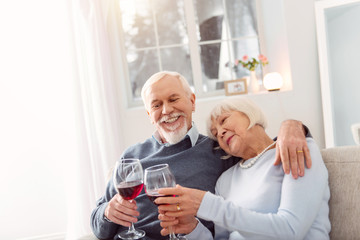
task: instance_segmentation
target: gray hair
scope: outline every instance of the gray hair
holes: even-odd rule
[[[180,74],[176,72],[166,71],[162,71],[152,75],[145,83],[142,88],[141,92],[141,96],[144,104],[147,109],[146,101],[146,97],[147,91],[152,85],[160,80],[164,77],[168,75],[171,76],[173,76],[179,79],[184,89],[188,95],[190,97],[193,92],[192,91],[190,87],[188,82],[185,77]]]
[[[249,118],[250,122],[248,129],[252,127],[257,124],[261,126],[265,129],[267,125],[267,120],[263,112],[254,102],[249,99],[245,98],[229,98],[222,101],[214,107],[209,116],[207,122],[207,128],[208,136],[213,139],[217,141],[216,137],[211,133],[210,128],[212,123],[212,119],[218,118],[221,114],[236,111],[240,112],[244,114]]]

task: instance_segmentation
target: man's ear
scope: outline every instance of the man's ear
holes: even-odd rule
[[[151,124],[154,124],[151,118],[151,113],[150,115],[149,111],[146,111],[148,116],[149,116],[149,117]]]
[[[196,97],[194,93],[193,92],[190,98],[190,99],[192,103],[192,110],[194,113],[195,109],[195,103]]]

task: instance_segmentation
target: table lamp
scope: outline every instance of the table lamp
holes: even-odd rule
[[[269,91],[279,91],[283,84],[283,80],[281,75],[277,72],[273,72],[265,75],[263,82],[265,88]]]

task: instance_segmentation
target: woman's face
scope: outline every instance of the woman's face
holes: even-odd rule
[[[241,112],[234,111],[222,113],[218,118],[212,120],[210,131],[217,139],[221,148],[227,153],[234,156],[243,157],[246,151],[247,139],[249,138],[249,134],[247,129],[250,123],[249,119],[246,115]]]

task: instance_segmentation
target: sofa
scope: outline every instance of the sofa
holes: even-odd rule
[[[330,216],[331,226],[330,239],[335,240],[342,239],[340,240],[360,239],[360,145],[355,146],[344,146],[325,149],[321,150],[322,156],[328,170],[329,174],[330,195],[331,194],[329,203],[330,209]]]
[[[331,197],[329,202],[330,210],[330,220],[332,229],[330,233],[330,239],[335,240],[356,240],[360,239],[360,145],[355,146],[345,146],[323,149],[321,151],[323,159],[327,167],[329,174],[329,181]],[[81,240],[95,240],[96,238],[91,234],[78,239]]]

